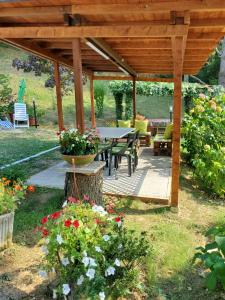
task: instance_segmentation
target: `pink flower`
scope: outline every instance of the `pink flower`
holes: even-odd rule
[[[90,199],[91,198],[87,195],[84,195],[83,198],[84,201],[89,201]]]
[[[79,201],[77,199],[71,196],[69,198],[68,196],[68,201],[71,203],[76,203]]]

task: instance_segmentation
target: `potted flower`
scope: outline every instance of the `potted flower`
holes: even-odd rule
[[[99,138],[95,130],[86,130],[84,134],[81,134],[78,130],[74,129],[67,130],[63,130],[59,135],[60,143],[60,150],[63,156],[63,159],[72,164],[79,165],[84,165],[89,163],[93,161],[97,153]]]
[[[43,241],[42,250],[44,254],[43,265],[39,271],[39,275],[44,278],[56,278],[52,284],[53,290],[53,299],[59,298],[63,295],[67,299],[115,299],[130,295],[142,287],[139,267],[149,252],[149,247],[145,232],[138,236],[133,230],[128,230],[123,226],[124,216],[114,212],[113,208],[109,207],[105,210],[102,206],[99,206],[89,200],[82,201],[69,197],[63,206],[62,210],[55,212],[50,215],[43,217],[37,229],[43,235]]]
[[[26,191],[34,191],[34,188],[31,186],[27,187],[23,185],[20,183],[12,182],[6,178],[5,179],[4,177],[0,179],[0,249],[5,248],[10,246],[12,242],[13,225],[14,219],[14,212],[21,200],[23,200],[25,196]]]

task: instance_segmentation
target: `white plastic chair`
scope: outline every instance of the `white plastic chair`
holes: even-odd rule
[[[13,121],[14,128],[22,128],[20,127],[26,128],[24,127],[28,128],[29,126],[29,117],[26,110],[26,104],[24,103],[15,103],[14,106],[14,110]]]

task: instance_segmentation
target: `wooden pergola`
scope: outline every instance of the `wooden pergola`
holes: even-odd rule
[[[85,127],[82,85],[82,72],[86,73],[90,79],[92,118],[92,126],[95,127],[93,87],[93,80],[106,80],[118,79],[133,80],[133,103],[134,117],[136,112],[135,87],[136,80],[155,81],[174,81],[174,115],[173,119],[174,127],[173,138],[171,206],[178,206],[179,177],[180,161],[180,136],[182,91],[182,74],[196,74],[206,61],[224,34],[225,30],[225,1],[219,0],[50,0],[16,1],[10,0],[0,2],[0,40],[50,60],[54,62],[59,124],[60,130],[63,126],[62,100],[60,87],[59,64],[65,65],[74,70],[75,82],[76,127],[83,131]],[[117,76],[96,76],[96,72],[108,73],[117,72]],[[171,75],[171,78],[161,79],[156,77],[160,74]]]

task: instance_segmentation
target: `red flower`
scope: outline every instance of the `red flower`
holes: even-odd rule
[[[59,211],[55,212],[50,215],[51,219],[56,219],[60,217],[61,213],[62,212]]]
[[[121,218],[120,217],[116,217],[115,220],[117,222],[121,222]]]
[[[116,212],[111,208],[110,208],[106,211],[110,214],[112,214]]]
[[[71,220],[67,220],[64,222],[64,226],[69,227],[70,227],[72,223]]]
[[[35,192],[35,190],[34,186],[31,186],[31,185],[27,187],[27,190],[30,192]]]
[[[73,226],[76,228],[78,228],[80,225],[78,220],[76,220],[73,222]]]
[[[94,220],[96,221],[96,224],[100,224],[101,222],[101,220],[99,219]]]
[[[48,230],[44,228],[42,231],[43,236],[48,236],[49,232]]]
[[[41,224],[45,225],[44,224],[48,221],[48,216],[46,216],[41,219]]]

